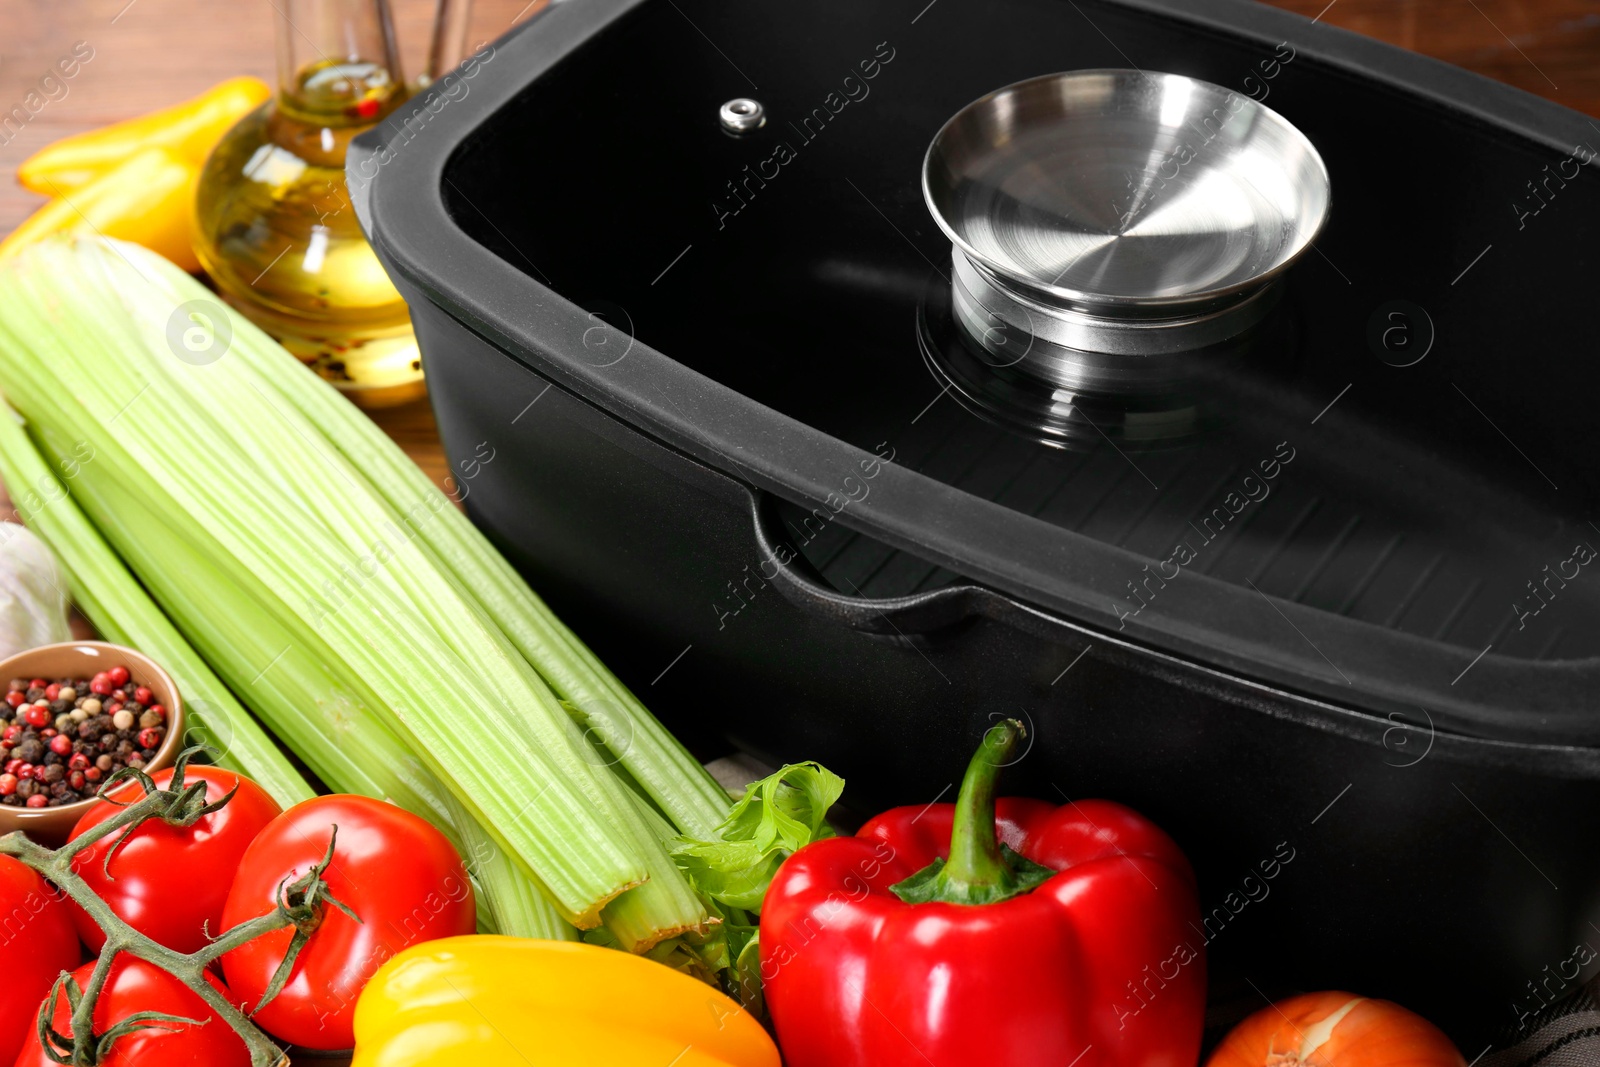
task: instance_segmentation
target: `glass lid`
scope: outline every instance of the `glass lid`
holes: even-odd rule
[[[483,128],[448,167],[446,198],[459,225],[510,263],[673,359],[767,407],[1013,514],[1071,532],[1075,543],[1114,548],[1081,619],[1114,632],[1160,617],[1202,640],[1216,611],[1252,611],[1319,693],[1348,693],[1352,674],[1381,674],[1446,700],[1470,692],[1488,666],[1573,665],[1600,657],[1600,456],[1593,439],[1600,375],[1590,321],[1600,224],[1599,134],[1559,151],[1299,54],[1292,45],[1197,38],[1192,27],[1120,6],[1016,0],[997,5],[940,5],[914,25],[844,0],[814,4],[699,7],[692,25],[671,4],[643,3],[602,38],[619,62],[566,61]],[[951,241],[924,204],[921,165],[935,134],[969,102],[1027,77],[1129,65],[1197,78],[1283,115],[1324,160],[1333,195],[1325,229],[1239,328],[1174,351],[1081,351],[1025,329],[957,286]],[[840,591],[892,598],[965,580],[950,570],[852,529],[849,515],[801,549]],[[1342,661],[1333,636],[1355,626],[1394,636],[1393,655],[1366,664]],[[1208,126],[1200,118],[1127,167],[1134,187],[1185,143],[1200,151]],[[765,121],[741,134],[722,128],[718,110],[734,97],[759,101]],[[1060,187],[1041,203],[1075,203],[1070,164],[1037,176]],[[608,100],[613,125],[597,130],[576,97]],[[1000,18],[1017,31],[979,51]]]

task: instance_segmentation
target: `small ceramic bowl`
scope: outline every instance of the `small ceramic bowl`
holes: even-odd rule
[[[150,658],[132,649],[109,643],[92,641],[74,641],[36,647],[0,661],[0,681],[18,678],[87,678],[118,665],[126,666],[134,681],[149,688],[167,713],[167,735],[145,770],[150,773],[172,766],[181,747],[184,730],[184,716],[180,692],[171,677]],[[0,835],[19,829],[46,847],[57,847],[64,842],[93,799],[67,805],[33,809],[0,805]]]

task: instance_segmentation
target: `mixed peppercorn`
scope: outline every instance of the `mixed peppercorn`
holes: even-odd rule
[[[13,715],[0,733],[0,804],[33,808],[54,807],[93,798],[104,780],[124,767],[140,768],[152,760],[167,734],[167,713],[148,687],[134,683],[126,666],[117,666],[86,679],[11,679],[5,699]]]

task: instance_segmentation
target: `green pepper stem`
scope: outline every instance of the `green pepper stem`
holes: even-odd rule
[[[955,804],[950,852],[943,876],[945,883],[974,887],[1000,886],[1008,881],[1012,872],[1001,852],[996,830],[996,793],[999,770],[1007,761],[1018,740],[1026,735],[1022,722],[1009,718],[988,730],[967,769]]]
[[[999,772],[1026,731],[1021,721],[1007,719],[988,730],[966,772],[954,808],[949,860],[939,859],[890,889],[906,903],[994,904],[1028,892],[1054,876],[1055,871],[1032,862],[1002,846],[996,831],[996,788]]]

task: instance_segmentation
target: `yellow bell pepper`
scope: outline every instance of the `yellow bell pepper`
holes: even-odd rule
[[[89,184],[44,205],[0,243],[0,262],[6,261],[39,238],[56,233],[100,234],[145,246],[190,272],[200,269],[193,247],[193,202],[198,169],[165,148],[155,147],[140,151]]]
[[[375,973],[360,996],[355,1016],[356,1047],[352,1067],[483,1067],[489,1063],[536,1067],[780,1067],[779,1052],[761,1025],[735,1002],[695,978],[629,953],[584,944],[493,936],[466,936],[424,943],[398,954]]]
[[[262,80],[252,77],[238,77],[222,82],[201,95],[156,112],[56,141],[28,158],[19,168],[18,179],[25,188],[49,196],[68,196],[127,161],[133,154],[150,147],[165,148],[198,170],[214,146],[237,121],[271,97],[272,91]]]

